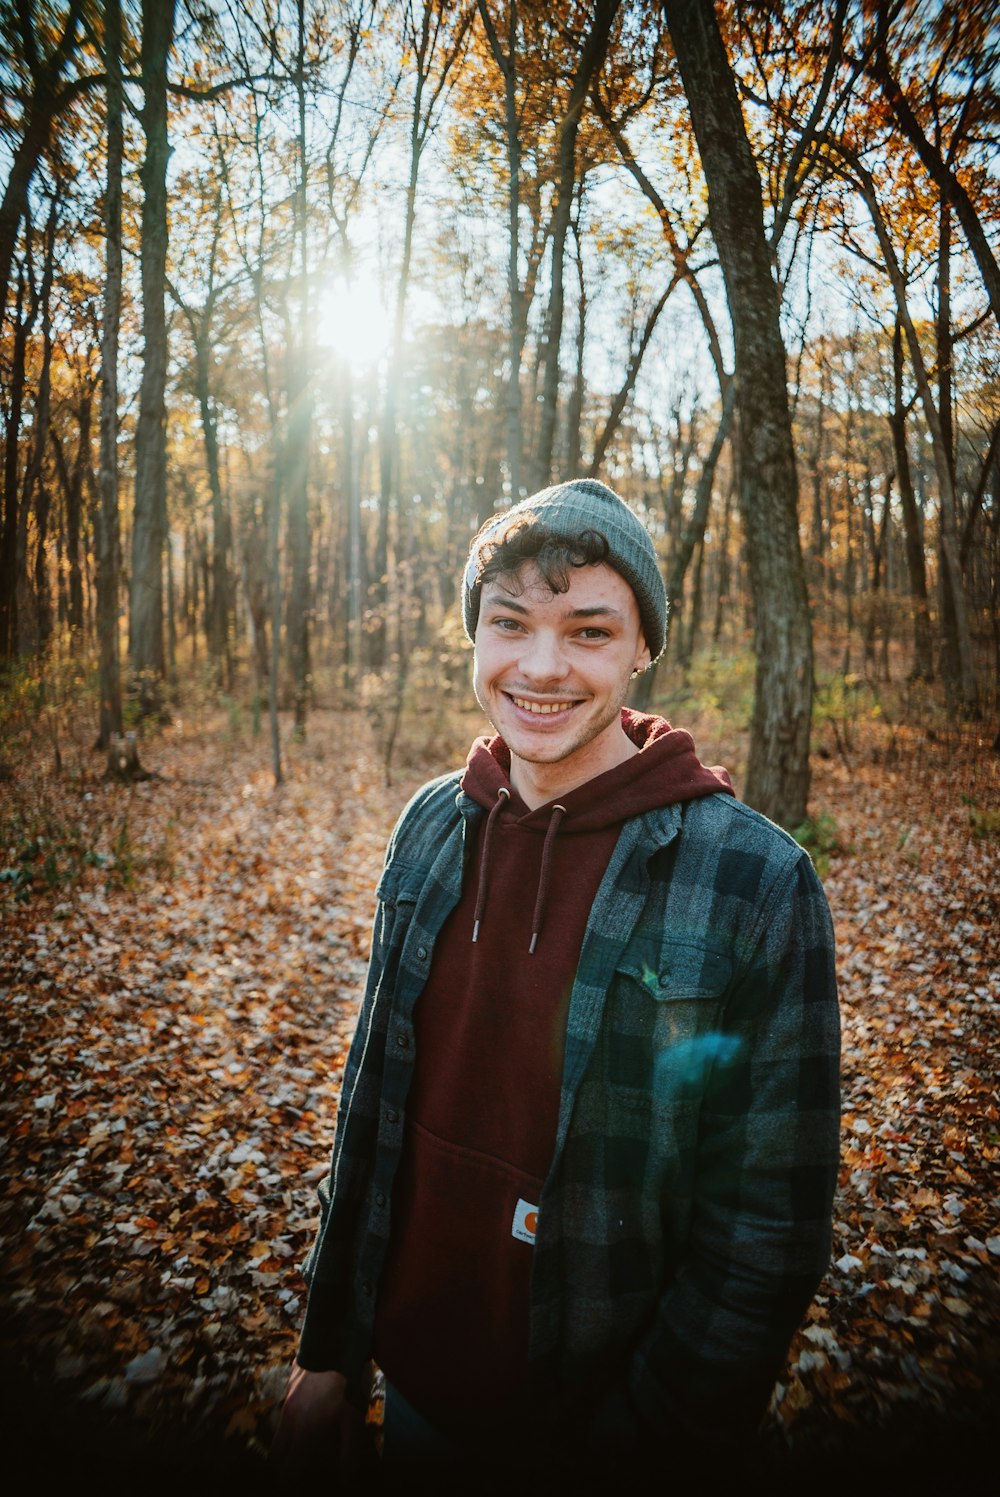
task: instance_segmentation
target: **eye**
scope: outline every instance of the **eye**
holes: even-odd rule
[[[491,621],[493,626],[502,632],[507,632],[511,633],[518,632],[522,627],[521,622],[515,618],[509,617],[498,617]]]
[[[595,626],[588,626],[580,631],[580,637],[587,641],[592,641],[601,642],[611,637],[609,631]]]

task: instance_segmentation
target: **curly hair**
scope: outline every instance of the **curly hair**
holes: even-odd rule
[[[516,597],[523,589],[518,573],[523,563],[533,561],[545,585],[554,593],[565,593],[570,585],[570,569],[606,562],[610,553],[609,541],[599,530],[588,528],[568,537],[555,533],[540,519],[529,512],[518,516],[499,536],[491,536],[479,547],[475,583],[476,587],[502,576]],[[494,518],[482,528],[487,531],[497,525]]]

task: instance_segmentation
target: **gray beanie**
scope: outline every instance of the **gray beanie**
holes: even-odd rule
[[[653,544],[646,529],[620,497],[604,484],[589,478],[551,486],[493,517],[476,535],[465,571],[463,592],[464,626],[469,639],[474,639],[480,604],[480,557],[483,544],[501,539],[511,523],[523,517],[536,518],[557,536],[573,541],[584,530],[593,530],[604,536],[609,546],[608,563],[629,583],[638,604],[645,640],[654,662],[663,650],[666,636],[667,599]]]

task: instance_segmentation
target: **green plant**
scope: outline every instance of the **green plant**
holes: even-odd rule
[[[52,891],[61,885],[74,883],[87,867],[104,866],[107,860],[89,844],[82,827],[63,823],[42,812],[30,815],[18,814],[3,827],[0,840],[6,848],[8,862],[0,871],[0,882],[9,885],[18,901],[24,901],[40,890]]]
[[[136,859],[129,831],[128,816],[124,815],[113,844],[107,880],[109,886],[116,885],[123,889],[129,889],[134,886],[136,878]]]
[[[968,808],[968,820],[974,836],[978,840],[986,840],[1000,835],[1000,809],[990,808],[983,808],[971,803]]]
[[[792,830],[792,835],[798,844],[808,851],[818,874],[823,878],[829,870],[830,859],[831,855],[844,850],[839,840],[837,825],[833,817],[826,812],[820,812],[817,817],[808,819]]]
[[[242,739],[244,730],[244,705],[237,699],[222,693],[220,697],[220,704],[225,711],[227,720],[226,735],[229,741],[235,743]]]
[[[173,877],[175,870],[175,845],[178,822],[174,815],[167,820],[161,841],[149,856],[148,865],[161,879],[168,880]]]

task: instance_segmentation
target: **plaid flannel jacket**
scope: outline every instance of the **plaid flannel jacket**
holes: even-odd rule
[[[733,798],[720,794],[646,813],[625,823],[591,911],[569,1008],[560,1113],[552,1165],[541,1197],[533,1266],[529,1376],[552,1408],[593,1408],[616,1387],[653,1427],[669,1427],[678,1417],[722,1426],[742,1408],[758,1416],[828,1260],[839,1142],[839,1028],[831,916],[810,860],[790,837]],[[374,1299],[389,1237],[391,1198],[414,1062],[413,1010],[429,971],[436,937],[456,901],[482,809],[462,792],[455,773],[427,784],[410,802],[392,835],[379,888],[369,976],[344,1082],[330,1175],[320,1187],[321,1226],[304,1268],[311,1290],[298,1361],[311,1369],[337,1368],[357,1390],[370,1349]]]

